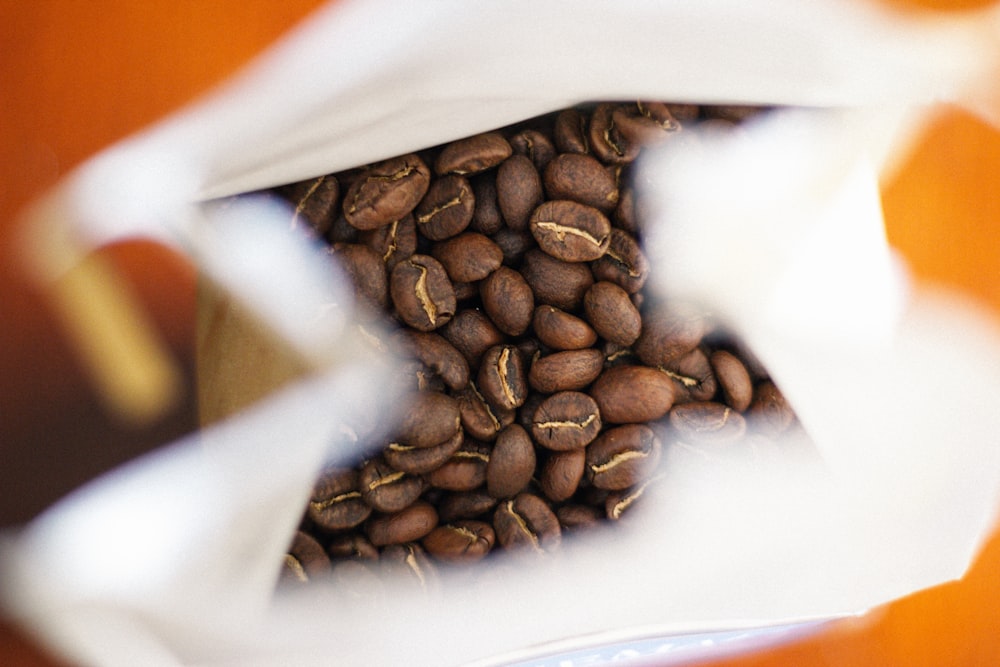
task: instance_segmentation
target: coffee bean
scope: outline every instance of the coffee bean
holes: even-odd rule
[[[583,448],[565,451],[555,452],[548,457],[543,466],[539,478],[539,485],[545,497],[554,502],[561,502],[570,498],[576,491],[584,475],[587,452]]]
[[[432,487],[452,491],[470,491],[484,484],[486,480],[486,472],[490,457],[490,447],[485,443],[466,438],[459,450],[454,454],[441,466],[425,474],[425,478]]]
[[[296,531],[286,553],[280,575],[281,583],[285,585],[300,584],[329,576],[331,567],[331,562],[320,543],[310,535],[302,531]]]
[[[610,490],[620,490],[630,488],[649,476],[658,462],[661,450],[661,442],[652,429],[642,424],[628,424],[606,430],[586,448],[586,474],[588,481],[599,488]]]
[[[496,438],[486,471],[486,483],[489,494],[497,498],[511,497],[524,490],[528,485],[534,473],[536,465],[536,456],[533,443],[526,430],[521,425],[513,424],[503,429]]]
[[[439,520],[444,523],[452,522],[458,519],[469,519],[485,515],[493,510],[498,503],[498,499],[480,487],[470,491],[453,492],[445,494],[438,504]],[[489,460],[493,461],[492,453]]]
[[[452,390],[462,390],[469,382],[469,365],[464,356],[442,336],[435,332],[424,332],[401,329],[391,336],[390,344],[402,354],[417,359],[423,365],[442,378],[443,382]]]
[[[482,395],[475,383],[470,383],[466,388],[455,395],[459,405],[461,424],[470,437],[485,441],[493,441],[502,429],[514,422],[516,414],[514,408],[504,408],[491,405]]]
[[[753,395],[753,385],[749,373],[737,356],[725,350],[717,350],[710,356],[710,362],[722,391],[726,403],[735,410],[742,412],[749,408]]]
[[[387,306],[389,298],[388,277],[386,266],[379,254],[369,247],[361,244],[337,243],[332,248],[333,257],[348,274],[355,288],[354,292],[360,302],[379,311]]]
[[[504,228],[504,222],[500,211],[496,181],[496,176],[494,172],[487,172],[475,176],[470,180],[473,190],[475,202],[473,216],[470,226],[471,230],[487,235],[492,235]]]
[[[452,397],[442,393],[433,391],[419,391],[408,397],[403,408],[403,414],[395,431],[395,439],[403,444],[419,447],[430,447],[441,443],[449,439],[459,430],[461,422],[458,402]]]
[[[454,315],[457,304],[453,287],[443,266],[431,256],[416,254],[395,266],[390,276],[390,293],[397,314],[404,323],[420,331],[431,331],[443,325]]]
[[[371,230],[391,223],[411,213],[427,192],[430,184],[430,173],[425,163],[415,153],[378,163],[365,170],[364,174],[353,182],[345,194],[343,210],[346,221],[359,230]]]
[[[637,504],[641,497],[647,493],[651,486],[657,484],[660,480],[662,476],[654,476],[642,482],[635,486],[619,491],[614,491],[608,494],[605,501],[606,518],[616,521],[622,519],[626,513],[631,511],[633,507]]]
[[[504,257],[503,265],[515,267],[519,265],[528,251],[537,247],[533,236],[529,229],[517,230],[505,227],[491,236],[494,241],[500,247]]]
[[[562,310],[570,312],[577,310],[582,303],[583,296],[595,280],[587,264],[576,262],[569,262],[558,259],[537,248],[533,248],[525,253],[522,267],[520,271],[533,292],[536,302],[553,306]]]
[[[558,113],[554,122],[553,135],[554,142],[558,150],[563,153],[576,153],[585,154],[590,152],[589,144],[588,119],[584,113],[577,109],[567,109]]]
[[[651,146],[656,145],[670,138],[672,134],[681,130],[681,125],[674,117],[667,105],[657,102],[640,102],[634,105],[616,108],[612,113],[612,121],[615,129],[629,145]]]
[[[507,227],[514,230],[527,230],[530,215],[543,200],[543,189],[542,180],[533,162],[526,156],[514,155],[503,162],[497,170],[496,181],[498,204]]]
[[[397,512],[407,507],[417,500],[427,486],[421,478],[393,469],[383,458],[377,458],[368,462],[361,468],[359,476],[359,488],[366,503],[379,512]]]
[[[749,408],[748,417],[752,422],[755,429],[767,433],[781,433],[789,427],[795,419],[795,414],[781,392],[772,381],[764,381],[757,386],[754,392],[754,397]]]
[[[547,197],[553,200],[571,200],[597,209],[608,215],[616,208],[619,197],[618,185],[613,175],[606,170],[604,165],[591,155],[572,153],[562,153],[554,158],[548,165],[544,173],[544,186]]]
[[[372,509],[364,500],[358,486],[358,473],[355,469],[331,468],[324,471],[316,483],[307,510],[308,517],[318,526],[324,530],[331,531],[345,530],[361,524],[371,513]]]
[[[495,533],[491,525],[482,521],[470,520],[458,520],[452,523],[440,525],[430,532],[421,542],[425,550],[436,559],[448,562],[472,562],[480,560],[491,551],[496,540]]]
[[[465,230],[471,222],[475,205],[474,194],[468,180],[461,176],[449,175],[432,182],[424,196],[414,210],[414,216],[418,230],[425,237],[433,241],[440,241],[456,235]]]
[[[435,171],[438,175],[455,174],[465,175],[472,174],[497,166],[512,154],[512,148],[505,138],[498,132],[489,132],[452,142],[443,149],[435,162]]]
[[[393,442],[387,445],[383,451],[384,460],[393,468],[402,472],[417,475],[428,473],[441,467],[458,451],[464,441],[465,437],[463,430],[459,429],[448,439],[439,444],[427,447],[420,447],[399,442]]]
[[[404,589],[412,588],[419,592],[426,592],[436,588],[438,581],[438,573],[436,567],[423,548],[417,542],[407,542],[400,544],[391,544],[383,547],[381,553],[380,564],[392,582],[394,586]]]
[[[658,368],[674,381],[674,403],[678,404],[683,402],[711,400],[715,395],[718,388],[717,379],[708,356],[700,347]]]
[[[746,422],[743,416],[728,406],[717,402],[703,401],[682,404],[674,407],[669,413],[669,422],[680,439],[694,442],[721,443],[734,442],[746,433]]]
[[[557,518],[547,503],[537,495],[522,493],[514,498],[501,503],[493,514],[493,525],[498,543],[507,548],[522,549],[535,552],[551,552],[559,547],[561,540],[561,529]]]
[[[623,136],[615,125],[613,117],[616,110],[622,108],[620,104],[608,103],[602,103],[597,106],[591,115],[588,130],[589,143],[593,152],[602,162],[614,164],[625,164],[634,161],[640,152],[641,144],[630,141]]]
[[[644,364],[654,367],[667,365],[696,348],[707,331],[707,325],[701,314],[685,308],[674,307],[670,309],[660,308],[645,314],[643,318],[642,330],[634,345],[634,350]]]
[[[408,214],[400,219],[378,228],[360,233],[359,241],[374,250],[381,258],[389,273],[399,262],[412,256],[417,251],[417,236],[415,222],[412,214]]]
[[[603,370],[604,356],[601,351],[595,348],[562,351],[539,357],[531,363],[528,378],[529,383],[534,390],[549,394],[570,390],[582,390],[591,384]]]
[[[325,175],[296,183],[281,189],[282,193],[294,207],[292,223],[293,229],[304,226],[318,236],[322,236],[331,228],[333,221],[337,216],[340,192],[340,184],[334,175]]]
[[[438,523],[437,512],[431,504],[422,500],[418,500],[401,510],[390,514],[382,514],[371,517],[365,526],[366,535],[374,546],[383,546],[393,544],[400,544],[419,540],[429,533]]]
[[[606,340],[625,346],[631,346],[639,337],[643,324],[641,315],[630,299],[628,293],[616,284],[608,281],[600,281],[594,283],[584,295],[583,305],[586,318],[598,335]]]
[[[568,200],[550,200],[537,207],[531,215],[529,223],[531,232],[542,250],[555,258],[569,262],[588,262],[600,258],[609,247],[611,226],[606,216],[598,209]]]
[[[341,559],[350,558],[358,560],[375,561],[379,560],[380,552],[363,534],[353,532],[336,535],[331,538],[327,547],[327,554],[333,559]]]
[[[480,294],[484,310],[500,331],[512,336],[522,335],[531,324],[535,306],[533,291],[521,273],[505,266],[497,269],[483,280],[480,286]]]
[[[565,531],[577,531],[597,526],[605,516],[604,510],[593,505],[575,503],[562,505],[556,509],[556,515],[561,527]]]
[[[597,335],[593,328],[582,319],[549,305],[543,305],[536,308],[532,320],[532,327],[540,342],[548,347],[558,350],[576,350],[592,347],[597,341]]]
[[[514,155],[522,155],[529,158],[539,172],[543,171],[547,165],[558,153],[551,139],[543,132],[532,129],[525,129],[511,136],[508,140],[512,148]]]
[[[618,285],[630,294],[637,294],[644,286],[649,274],[649,263],[634,237],[622,229],[612,228],[609,245],[605,254],[590,265],[596,281],[609,281]]]
[[[512,345],[497,345],[484,354],[477,379],[477,384],[482,395],[490,405],[503,409],[515,409],[524,403],[528,392],[527,375],[523,358],[519,350]]]
[[[454,283],[475,282],[484,278],[501,266],[503,258],[503,253],[499,246],[485,235],[475,232],[466,232],[434,245],[431,252],[432,256],[440,262]]]
[[[531,432],[534,441],[541,446],[554,451],[564,451],[572,449],[581,449],[594,440],[602,427],[602,416],[594,399],[584,393],[572,391],[565,391],[553,395],[545,399],[536,410],[532,419]]]
[[[465,357],[471,368],[478,368],[481,359],[486,350],[503,342],[504,338],[503,334],[490,319],[486,314],[479,310],[470,308],[460,311],[441,330],[442,335]]]
[[[671,378],[658,370],[644,366],[626,365],[606,369],[590,388],[589,393],[599,408],[602,419],[608,424],[639,423],[653,421],[666,415],[673,405],[674,396]]]

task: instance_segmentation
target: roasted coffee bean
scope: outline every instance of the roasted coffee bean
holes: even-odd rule
[[[426,551],[433,557],[439,560],[449,562],[472,562],[480,560],[491,551],[496,540],[495,533],[491,525],[483,521],[469,520],[458,520],[454,522],[438,526],[422,539],[421,543]]]
[[[499,132],[487,132],[450,143],[442,150],[435,162],[435,172],[439,175],[453,174],[466,175],[480,172],[498,165],[510,156],[513,151],[508,141]]]
[[[403,355],[412,357],[441,377],[444,383],[452,390],[461,390],[469,383],[469,363],[458,350],[442,336],[435,332],[424,332],[402,329],[392,334],[390,342]]]
[[[583,448],[596,438],[602,427],[602,416],[594,399],[582,392],[564,391],[553,395],[545,399],[535,411],[532,421],[531,434],[536,443],[550,450],[561,451]]]
[[[501,249],[504,259],[504,265],[515,267],[519,265],[528,251],[537,247],[533,236],[529,229],[516,230],[504,227],[490,237]]]
[[[742,437],[746,431],[746,421],[741,414],[728,406],[717,402],[703,401],[682,404],[674,407],[669,413],[669,423],[680,439],[692,442],[719,443],[732,442]]]
[[[605,516],[604,509],[591,505],[574,503],[563,505],[557,508],[555,512],[561,527],[564,531],[577,531],[597,526]]]
[[[527,230],[530,215],[542,202],[544,197],[542,179],[533,162],[525,156],[514,155],[502,163],[497,171],[496,182],[498,205],[508,228],[515,230]]]
[[[601,103],[595,108],[591,115],[588,130],[589,145],[594,154],[603,162],[613,164],[625,164],[634,161],[640,152],[641,144],[629,141],[619,131],[614,122],[614,112],[623,106],[612,103]]]
[[[584,448],[552,453],[543,464],[539,478],[539,485],[545,497],[554,502],[561,502],[570,498],[577,490],[585,472],[585,464],[588,452]]]
[[[562,261],[537,248],[533,248],[525,253],[522,267],[520,271],[531,288],[536,302],[554,306],[565,311],[572,312],[578,309],[582,303],[583,296],[595,281],[588,265],[583,263]]]
[[[636,365],[640,363],[632,349],[610,341],[605,341],[601,348],[604,359],[605,368],[628,365]]]
[[[644,286],[649,274],[649,263],[635,238],[623,230],[612,227],[609,245],[605,254],[590,265],[596,280],[601,281],[609,281],[618,285],[630,294],[637,294]]]
[[[465,232],[459,235],[437,244],[432,248],[431,255],[437,259],[445,269],[450,279],[455,283],[469,283],[481,280],[489,275],[501,266],[503,259],[503,253],[500,247],[488,237],[476,232]]]
[[[592,383],[602,371],[604,364],[604,356],[601,351],[595,348],[562,351],[539,357],[531,363],[528,378],[529,383],[532,388],[543,393],[551,394],[563,391],[584,389]]]
[[[583,306],[586,319],[601,338],[625,346],[630,346],[638,339],[642,328],[642,317],[624,289],[614,283],[606,281],[600,281],[594,283],[586,292],[583,299]]]
[[[355,294],[360,302],[380,311],[387,306],[389,297],[388,278],[386,266],[381,257],[376,251],[365,245],[357,244],[340,243],[333,246],[332,251],[333,256],[340,266],[346,270],[355,288]]]
[[[403,444],[419,447],[430,447],[441,443],[452,437],[459,429],[461,424],[459,404],[454,398],[443,393],[432,391],[419,391],[407,397],[402,416],[394,432],[396,441]]]
[[[689,309],[676,307],[671,309],[659,308],[645,314],[643,318],[641,334],[633,346],[636,353],[645,365],[654,367],[667,365],[696,348],[707,331],[707,325],[702,315]]]
[[[444,465],[459,449],[464,441],[465,435],[462,429],[458,429],[450,438],[439,444],[427,447],[421,447],[395,442],[388,444],[382,452],[386,462],[392,467],[399,471],[415,475],[428,473]]]
[[[513,151],[514,155],[523,155],[530,159],[539,172],[543,171],[547,165],[558,153],[551,139],[543,132],[532,129],[525,129],[515,134],[508,139]]]
[[[553,135],[554,142],[558,150],[563,153],[576,153],[585,154],[590,152],[588,127],[589,123],[587,116],[581,111],[577,109],[567,109],[558,113],[554,122]]]
[[[630,145],[651,146],[661,143],[671,137],[673,133],[681,131],[681,125],[673,115],[667,105],[657,102],[640,102],[634,105],[616,108],[612,113],[612,122],[617,133]]]
[[[616,208],[619,197],[618,185],[613,175],[593,156],[574,153],[563,153],[554,158],[547,166],[544,173],[544,186],[547,197],[553,200],[571,200],[590,207],[596,208],[608,215]]]
[[[530,482],[536,468],[536,456],[534,446],[528,433],[523,427],[517,424],[512,424],[503,429],[498,435],[492,449],[486,471],[486,483],[489,494],[497,498],[511,497],[524,490]]]
[[[674,403],[678,404],[683,402],[712,400],[716,393],[719,386],[708,355],[699,347],[671,362],[659,367],[661,371],[668,375],[674,382]]]
[[[523,549],[538,552],[551,552],[559,547],[561,540],[561,530],[558,520],[549,505],[540,497],[527,493],[521,493],[514,498],[503,502],[498,506],[493,516],[493,525],[498,543],[507,548]]]
[[[527,375],[524,360],[519,350],[513,345],[499,345],[487,350],[483,357],[477,379],[477,384],[482,395],[490,405],[503,409],[514,409],[520,407],[525,401],[528,391]]]
[[[459,234],[467,228],[471,222],[475,205],[474,193],[468,180],[461,176],[449,175],[432,182],[425,195],[413,211],[418,231],[425,237],[433,241],[443,240]]]
[[[373,545],[380,546],[418,541],[430,532],[438,524],[438,517],[435,509],[430,503],[418,500],[401,510],[390,514],[381,514],[372,516],[365,525],[366,535]]]
[[[753,385],[749,373],[741,361],[733,354],[724,350],[717,350],[710,356],[710,362],[726,403],[735,410],[742,412],[748,409],[753,397]]]
[[[425,477],[429,484],[435,488],[453,491],[472,491],[486,482],[486,472],[490,457],[490,447],[484,443],[466,438],[461,447],[441,466],[427,473]]]
[[[404,323],[420,331],[431,331],[443,325],[454,315],[457,304],[453,287],[443,266],[434,258],[426,255],[414,254],[408,259],[397,264],[390,274],[390,293],[397,314]]]
[[[412,214],[408,214],[402,218],[381,227],[361,233],[359,237],[359,241],[371,248],[381,257],[388,273],[401,261],[413,255],[417,249],[417,236],[415,222]]]
[[[541,343],[554,350],[577,350],[592,347],[597,341],[597,335],[593,328],[582,319],[550,305],[537,306],[533,315],[532,328]]]
[[[368,462],[361,468],[359,476],[359,488],[366,503],[379,512],[397,512],[407,507],[417,500],[426,487],[423,479],[394,469],[381,457]]]
[[[755,388],[754,397],[749,408],[748,417],[752,422],[754,428],[766,433],[780,433],[787,429],[795,419],[795,414],[783,395],[774,383],[770,381],[763,381]]]
[[[321,529],[329,531],[345,530],[361,524],[371,514],[372,508],[364,500],[358,486],[358,473],[355,469],[331,468],[323,472],[315,484],[306,515]]]
[[[458,519],[469,519],[485,515],[491,512],[498,503],[498,499],[481,488],[469,491],[453,492],[445,494],[437,505],[440,521],[444,523],[452,522]],[[491,462],[493,457],[491,453]]]
[[[661,449],[661,442],[652,429],[642,424],[628,424],[606,430],[586,448],[586,476],[588,481],[597,487],[609,490],[620,490],[632,487],[648,477],[659,461]]]
[[[456,394],[459,406],[461,423],[467,434],[472,438],[485,441],[493,441],[502,429],[514,422],[516,413],[514,408],[503,408],[492,405],[484,398],[475,383],[470,383],[466,388]]]
[[[503,342],[504,335],[484,312],[476,309],[470,308],[458,312],[441,330],[441,334],[465,357],[471,368],[477,368],[484,353],[490,348]]]
[[[346,221],[359,230],[371,230],[391,223],[403,217],[412,211],[427,193],[430,183],[430,171],[424,162],[414,153],[378,163],[365,170],[363,174],[353,182],[345,194],[343,210]]]
[[[569,200],[550,200],[537,207],[531,215],[529,223],[530,229],[540,248],[545,252],[558,259],[569,262],[588,262],[600,258],[606,251],[610,243],[611,225],[606,216],[598,209]]]
[[[535,306],[532,289],[520,273],[503,265],[485,278],[480,285],[480,294],[484,310],[500,331],[512,336],[522,335],[531,324]]]
[[[613,214],[612,218],[614,222],[614,229],[619,229],[630,234],[635,234],[639,232],[639,225],[638,221],[641,217],[637,210],[636,193],[635,188],[628,184],[623,184],[620,188],[618,204]]]
[[[341,559],[350,558],[358,560],[364,560],[375,561],[379,560],[380,552],[365,536],[358,533],[343,533],[332,537],[327,547],[327,554],[333,559]]]
[[[302,531],[296,531],[285,556],[280,575],[281,583],[286,585],[293,584],[299,584],[326,577],[330,574],[331,564],[330,559],[319,542],[310,535]]]
[[[490,171],[476,176],[470,180],[473,190],[475,202],[473,218],[470,224],[470,230],[490,236],[504,228],[504,223],[499,204],[495,173]]]
[[[382,548],[380,562],[380,566],[389,576],[394,586],[406,588],[410,587],[423,592],[436,588],[438,580],[438,572],[433,562],[420,545],[414,541],[401,544],[390,544]]]
[[[626,513],[629,512],[648,491],[651,487],[660,481],[661,476],[654,476],[644,481],[633,487],[626,489],[609,493],[605,501],[605,505],[606,517],[611,520],[621,520]]]
[[[656,369],[637,365],[624,365],[606,369],[590,388],[589,393],[599,408],[601,417],[608,424],[639,423],[653,421],[666,415],[673,405],[674,395],[671,378]]]
[[[294,208],[292,222],[293,228],[304,227],[310,230],[317,236],[323,236],[331,227],[337,215],[340,192],[340,184],[334,175],[324,175],[296,183],[281,189],[282,193]]]

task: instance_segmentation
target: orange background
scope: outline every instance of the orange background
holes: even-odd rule
[[[109,0],[96,4],[80,0],[0,0],[0,143],[0,391],[0,526],[23,522],[54,499],[100,471],[195,427],[192,385],[180,405],[159,421],[139,427],[118,423],[102,410],[58,328],[42,293],[18,270],[12,250],[12,229],[17,212],[76,165],[105,146],[153,122],[217,84],[320,4],[320,0],[146,0]],[[995,174],[1000,173],[1000,135],[960,110],[943,109],[933,127],[897,176],[882,186],[890,241],[905,254],[918,278],[956,285],[1000,313],[1000,200],[993,192]],[[912,595],[858,619],[834,623],[825,633],[762,653],[706,663],[718,666],[1000,665],[1000,532],[995,534],[965,579]],[[129,241],[103,251],[135,289],[190,383],[194,357],[194,272],[190,264],[158,245]],[[0,620],[0,662],[7,664],[51,664],[47,657]],[[953,9],[986,5],[982,0],[887,0],[895,9]]]

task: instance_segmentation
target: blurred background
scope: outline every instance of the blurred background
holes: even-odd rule
[[[318,0],[216,0],[210,3],[187,0],[133,2],[110,0],[97,5],[79,0],[0,1],[0,137],[3,158],[0,176],[0,489],[0,528],[21,525],[67,492],[101,472],[196,428],[195,361],[195,271],[185,258],[154,242],[138,239],[103,248],[93,259],[141,306],[136,317],[144,318],[182,380],[173,400],[156,413],[129,420],[106,408],[65,330],[50,295],[30,278],[18,253],[19,221],[27,206],[89,156],[185,105],[229,76],[322,3]],[[941,107],[924,138],[882,188],[889,240],[906,258],[917,280],[940,283],[959,288],[1000,315],[1000,200],[995,193],[1000,172],[1000,136],[995,129],[962,110]],[[764,652],[699,664],[726,665],[1000,665],[1000,534],[995,534],[964,580],[921,592],[855,619],[835,622],[825,632]],[[0,620],[0,661],[4,664],[51,664],[50,659],[18,629]],[[990,5],[980,0],[889,0],[892,11],[944,13]]]

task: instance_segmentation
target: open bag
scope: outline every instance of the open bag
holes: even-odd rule
[[[854,3],[651,2],[552,4],[501,2],[472,7],[450,1],[414,6],[359,0],[327,7],[212,96],[94,158],[45,201],[38,215],[68,223],[67,234],[88,247],[131,234],[151,235],[190,253],[213,288],[245,312],[282,356],[231,360],[241,341],[260,333],[242,321],[203,320],[204,402],[211,425],[82,488],[3,541],[3,604],[56,650],[85,664],[456,664],[514,660],[553,642],[749,628],[843,616],[962,575],[994,521],[999,485],[1000,333],[993,322],[954,295],[912,288],[883,236],[877,186],[936,101],[958,102],[979,110],[997,60],[991,13],[931,22],[890,16]],[[646,241],[659,294],[700,303],[746,341],[788,396],[812,441],[816,456],[711,460],[668,454],[665,491],[631,524],[567,544],[554,558],[522,568],[448,575],[430,598],[387,583],[365,595],[326,587],[274,596],[278,567],[322,465],[354,460],[391,421],[392,398],[384,390],[393,360],[373,352],[353,333],[351,292],[314,247],[285,233],[285,211],[252,202],[210,216],[200,202],[282,184],[416,150],[583,102],[615,98],[780,106],[733,137],[706,137],[697,152],[667,145],[640,165],[656,204]]]

